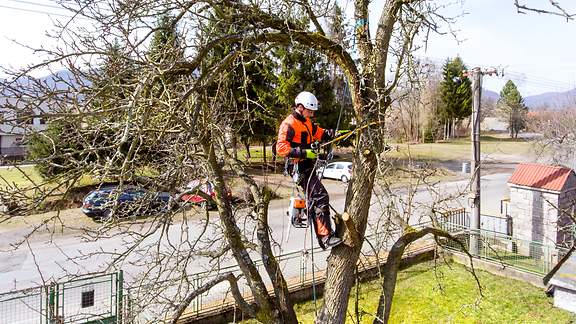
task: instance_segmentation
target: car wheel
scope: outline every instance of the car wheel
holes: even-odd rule
[[[103,222],[111,220],[112,212],[110,209],[107,209],[103,211],[100,214],[95,217],[94,218],[95,221],[99,222]]]
[[[341,179],[342,182],[347,183],[349,180],[347,176],[343,175],[342,175],[340,179]]]

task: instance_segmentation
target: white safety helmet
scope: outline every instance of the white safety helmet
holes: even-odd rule
[[[307,109],[314,111],[318,110],[318,101],[314,94],[311,93],[306,91],[304,91],[299,93],[295,99],[295,103],[296,105],[301,104]]]

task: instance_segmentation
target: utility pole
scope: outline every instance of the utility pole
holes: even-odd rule
[[[473,95],[472,108],[473,108],[472,117],[471,141],[472,143],[471,168],[470,194],[472,209],[470,220],[470,228],[475,232],[470,235],[470,253],[473,255],[480,255],[480,233],[481,215],[480,211],[481,207],[481,196],[480,169],[481,165],[480,146],[480,118],[481,100],[482,78],[484,74],[492,75],[497,73],[495,69],[487,69],[483,71],[478,66],[470,71],[464,71],[464,76],[471,78]]]

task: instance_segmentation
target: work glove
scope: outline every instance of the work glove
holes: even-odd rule
[[[306,150],[302,150],[302,152],[301,157],[303,158],[312,159],[316,159],[317,157],[317,153],[310,149],[304,149]]]

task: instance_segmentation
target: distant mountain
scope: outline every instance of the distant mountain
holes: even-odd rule
[[[485,89],[482,89],[482,99],[480,100],[485,100],[492,101],[496,102],[499,98],[499,94],[493,91]]]
[[[562,92],[549,92],[537,95],[525,97],[524,100],[525,104],[532,110],[546,109],[550,109],[554,110],[567,108],[572,107],[576,107],[576,88],[568,91]]]
[[[576,89],[563,92],[549,92],[531,96],[524,97],[524,102],[530,110],[536,110],[547,109],[556,110],[573,107],[576,107]],[[499,98],[499,94],[493,91],[482,89],[482,101],[492,101],[496,102]]]
[[[36,78],[29,76],[23,76],[18,78],[12,85],[20,85],[26,87],[34,84],[38,84],[50,89],[55,90],[64,90],[72,88],[70,87],[77,88],[81,84],[85,85],[89,83],[84,79],[80,79],[81,82],[77,81],[80,80],[75,76],[68,70],[63,70],[41,77]],[[8,79],[0,79],[0,84],[1,84]]]

